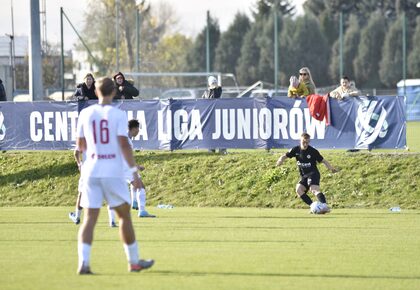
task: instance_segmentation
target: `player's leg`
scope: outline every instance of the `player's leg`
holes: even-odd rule
[[[101,187],[99,178],[89,178],[83,182],[83,193],[81,196],[80,204],[85,210],[85,215],[82,226],[80,227],[78,237],[78,253],[79,261],[78,274],[91,274],[90,267],[90,254],[93,237],[94,228],[96,224],[99,214],[100,208],[102,207],[103,197],[103,192]]]
[[[119,228],[121,240],[123,241],[125,251],[129,265],[129,271],[137,272],[151,267],[155,261],[151,260],[139,260],[139,256],[138,247],[133,226],[132,223],[130,211],[130,205],[131,201],[127,189],[126,183],[122,179],[114,178],[110,178],[104,181],[104,187],[108,189],[105,193],[105,197],[108,203],[116,212],[119,219]]]
[[[80,204],[81,198],[83,183],[83,181],[81,177],[79,178],[78,191],[78,196],[76,202],[75,211],[69,213],[69,217],[76,225],[80,223],[80,218],[83,207],[82,208]]]
[[[138,202],[136,194],[136,191],[132,185],[130,181],[130,187],[131,203],[131,208],[135,210],[138,210],[139,208]]]
[[[115,216],[115,211],[108,206],[107,209],[108,209],[109,225],[111,227],[117,227]]]
[[[87,208],[85,211],[85,217],[81,226],[79,230],[78,239],[78,261],[79,259],[78,268],[78,274],[91,274],[90,267],[90,257],[91,247],[93,239],[93,233],[98,217],[100,209],[96,208],[91,209]]]
[[[320,175],[318,174],[314,174],[309,178],[308,179],[308,183],[310,191],[317,197],[318,201],[325,204],[327,203],[326,200],[325,195],[321,192],[320,187]]]
[[[313,201],[312,200],[307,194],[307,192],[309,188],[307,184],[307,178],[302,177],[298,184],[296,186],[296,192],[299,197],[308,205],[310,206],[311,205]]]
[[[139,211],[138,216],[141,218],[147,217],[151,218],[155,218],[156,216],[146,211],[146,191],[143,183],[141,180],[141,188],[137,189],[136,192],[136,196],[139,206]]]

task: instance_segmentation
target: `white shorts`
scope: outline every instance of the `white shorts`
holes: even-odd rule
[[[84,208],[102,208],[103,200],[105,199],[110,207],[113,208],[121,205],[125,203],[131,204],[131,198],[126,184],[123,178],[97,178],[92,177],[88,178],[84,178],[82,195],[81,198],[81,206]]]

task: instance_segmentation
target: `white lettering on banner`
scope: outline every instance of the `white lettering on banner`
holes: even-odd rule
[[[273,138],[276,139],[289,139],[288,133],[287,131],[288,119],[287,110],[283,109],[274,109],[273,112]]]
[[[238,116],[238,139],[250,139],[251,137],[251,113],[250,109],[239,109],[237,110]]]
[[[55,135],[55,140],[57,141],[59,141],[64,140],[62,141],[68,140],[68,127],[67,116],[67,112],[63,112],[61,115],[60,112],[55,112],[55,117],[56,123],[55,121],[56,126]]]
[[[309,109],[305,108],[304,111],[306,129],[307,133],[314,139],[325,139],[325,135],[326,129],[325,121],[320,121],[315,119],[310,116],[310,112]]]
[[[33,111],[30,115],[30,136],[32,141],[37,142],[41,141],[43,137],[42,130],[43,129],[38,129],[36,128],[36,124],[42,124],[42,117],[41,113],[37,111]]]
[[[189,135],[190,135],[189,138],[190,140],[194,140],[196,138],[200,140],[203,140],[202,125],[200,115],[200,111],[195,109],[191,111],[191,123]]]
[[[178,140],[193,140],[198,137],[199,141],[203,139],[202,128],[200,117],[200,111],[195,109],[191,111],[191,119],[188,118],[188,112],[184,110],[178,110],[174,112],[174,137]]]
[[[259,117],[259,130],[261,139],[262,139],[266,140],[270,138],[272,133],[272,116],[271,111],[267,108],[263,108],[260,110]]]
[[[143,110],[142,111],[138,110],[140,111],[136,111],[136,116],[134,116],[134,111],[127,111],[127,119],[129,120],[136,119],[139,123],[139,131],[138,135],[133,139],[136,140],[140,140],[140,139],[144,140],[148,140],[147,125],[145,117],[145,114]]]
[[[29,118],[30,124],[30,136],[31,140],[35,142],[46,141],[50,142],[55,141],[69,141],[69,129],[71,133],[71,141],[76,141],[76,129],[78,114],[78,112],[70,111],[72,112],[46,112],[32,111]],[[70,118],[70,129],[68,125]]]
[[[310,116],[309,109],[303,109],[295,107],[290,110],[289,115],[287,110],[281,108],[271,111],[267,108],[263,108],[259,109],[255,108],[252,109],[252,119],[251,116],[251,109],[215,109],[214,114],[215,130],[212,134],[212,139],[215,140],[222,138],[226,140],[232,140],[236,138],[241,140],[258,139],[262,139],[266,140],[272,137],[275,139],[290,139],[299,140],[304,128],[304,124],[307,131],[313,138],[324,139],[325,135],[325,122],[321,122],[316,120]],[[302,103],[299,100],[298,104]]]
[[[171,110],[162,110],[158,110],[158,140],[161,141],[170,141],[172,138],[172,114]],[[165,118],[166,120],[166,126],[164,126],[164,120]],[[164,118],[164,112],[166,111],[166,117]],[[166,128],[166,133],[165,131]]]

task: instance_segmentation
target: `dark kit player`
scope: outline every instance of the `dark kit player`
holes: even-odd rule
[[[321,155],[318,150],[309,145],[310,141],[310,135],[304,132],[301,136],[300,145],[292,148],[278,159],[276,166],[281,166],[287,158],[296,158],[301,178],[296,187],[296,192],[303,201],[310,206],[312,203],[311,197],[307,195],[309,189],[317,198],[319,202],[326,204],[326,200],[325,196],[320,189],[320,173],[317,167],[317,162],[323,163],[331,172],[335,173],[337,170],[326,160]],[[330,212],[329,208],[325,206],[325,212]]]

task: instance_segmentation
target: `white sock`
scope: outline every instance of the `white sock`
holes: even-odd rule
[[[78,207],[75,211],[75,216],[78,218],[80,218],[82,210],[79,210]]]
[[[139,189],[141,190],[137,190],[136,195],[139,206],[140,211],[144,211],[146,206],[146,192],[144,188]]]
[[[85,267],[89,266],[90,260],[91,245],[79,242],[78,245],[78,251],[79,267],[80,269],[83,265]]]
[[[115,222],[115,211],[108,206],[108,211],[109,221],[110,225],[112,222]]]
[[[126,254],[128,262],[131,264],[135,264],[138,263],[139,259],[139,252],[137,243],[136,241],[130,245],[124,244],[124,250]]]
[[[133,203],[136,199],[136,192],[133,186],[133,185],[130,184],[131,201],[132,206],[133,204]]]

